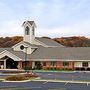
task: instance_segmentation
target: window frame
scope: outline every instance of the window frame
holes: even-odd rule
[[[84,67],[88,67],[89,65],[89,63],[87,62],[82,62],[82,66]]]
[[[30,28],[27,26],[25,29],[25,35],[30,35]]]
[[[51,61],[51,66],[56,66],[56,61]]]
[[[68,67],[69,66],[69,62],[63,62],[63,66],[66,67]]]
[[[35,29],[36,28],[32,27],[32,35],[36,34],[35,33]]]
[[[43,66],[46,66],[46,62],[43,62]]]

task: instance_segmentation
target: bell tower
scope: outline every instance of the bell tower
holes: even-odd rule
[[[22,41],[28,42],[32,44],[35,38],[35,31],[36,25],[34,21],[25,21],[22,25],[24,28],[24,40]]]

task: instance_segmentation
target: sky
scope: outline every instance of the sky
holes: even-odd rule
[[[37,25],[36,32],[36,36],[43,37],[41,36],[56,37],[61,37],[78,36],[85,36],[90,38],[90,0],[0,0],[0,36],[7,37],[5,36],[10,36],[23,35],[23,29],[22,24],[23,22],[28,20],[35,21],[36,25]]]

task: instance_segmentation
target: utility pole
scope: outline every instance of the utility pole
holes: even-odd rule
[[[27,48],[29,47],[26,47],[22,45],[21,44],[20,49],[23,50],[25,49],[25,69],[24,69],[27,74]]]

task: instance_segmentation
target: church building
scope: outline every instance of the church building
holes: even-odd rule
[[[0,48],[0,69],[23,69],[27,68],[32,69],[41,69],[48,70],[52,69],[59,70],[85,70],[90,71],[90,47],[66,47],[62,45],[51,39],[47,38],[45,38],[35,37],[35,28],[37,27],[34,21],[25,21],[22,25],[24,29],[24,32],[23,41],[20,42],[15,45],[11,48]]]

